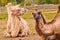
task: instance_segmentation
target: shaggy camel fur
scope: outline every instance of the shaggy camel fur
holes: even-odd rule
[[[58,10],[57,14],[51,22],[47,23],[44,18],[41,12],[39,12],[35,13],[37,12],[33,13],[33,15],[34,16],[36,23],[36,29],[37,33],[41,36],[39,37],[45,38],[42,40],[56,40],[58,38],[60,40],[60,5],[58,6]]]
[[[8,16],[7,27],[7,35],[5,36],[12,37],[10,36],[15,37],[19,35],[20,32],[22,34],[19,36],[23,36],[24,34],[24,36],[28,35],[30,30],[26,21],[22,18],[21,19],[21,15],[25,12],[21,10],[19,6],[15,5],[17,6],[14,6],[10,3],[9,2],[6,6],[8,12]],[[20,16],[20,17],[19,18],[19,16]]]

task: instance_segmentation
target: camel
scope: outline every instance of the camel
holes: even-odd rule
[[[60,40],[60,5],[58,6],[58,10],[57,14],[51,22],[47,23],[44,18],[42,14],[42,12],[34,12],[36,13],[33,12],[32,14],[36,22],[36,28],[35,26],[36,30],[36,31],[39,35],[39,36],[43,38],[42,40],[58,40],[56,39]]]
[[[20,36],[27,36],[29,34],[30,30],[28,26],[28,23],[20,16],[25,13],[25,9],[24,11],[23,8],[20,8],[19,5],[14,6],[10,3],[9,2],[6,6],[8,12],[8,16],[7,27],[7,31],[6,36],[11,37],[17,37],[20,33]]]

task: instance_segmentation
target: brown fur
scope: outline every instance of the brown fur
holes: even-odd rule
[[[57,15],[54,17],[53,21],[49,22],[49,23],[46,23],[46,22],[41,12],[40,12],[40,15],[39,14],[40,18],[39,19],[36,19],[36,30],[37,32],[40,35],[40,38],[41,36],[44,36],[44,38],[47,38],[43,40],[47,40],[50,35],[50,38],[52,37],[52,35],[55,35],[55,36],[53,36],[53,38],[52,39],[55,37],[56,37],[56,34],[60,35],[60,6],[58,6],[58,12],[57,12]],[[58,37],[60,38],[59,36],[57,36]],[[55,38],[55,39],[57,39]],[[51,40],[51,39],[50,40]]]

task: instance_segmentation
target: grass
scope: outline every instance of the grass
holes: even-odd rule
[[[2,19],[6,19],[7,18],[7,14],[0,14],[0,21]]]
[[[46,20],[50,20],[51,19],[56,15],[57,11],[55,10],[42,10],[43,16],[44,16]],[[32,12],[34,10],[29,10],[23,15],[21,16],[25,19],[33,19]],[[7,14],[8,13],[0,13],[0,19],[4,19],[8,17]]]
[[[32,15],[32,10],[28,10],[22,17],[28,22],[30,29],[32,33],[35,32],[35,22]],[[52,20],[56,14],[57,12],[57,10],[42,10],[43,15],[44,17],[47,22]],[[6,26],[7,18],[8,17],[6,12],[5,14],[0,13],[0,32],[1,30],[0,35],[2,35],[3,31],[6,30]]]

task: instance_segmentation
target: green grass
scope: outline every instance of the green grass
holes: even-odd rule
[[[43,10],[42,12],[44,17],[45,17],[46,20],[50,20],[51,19],[55,16],[57,11],[55,10]],[[27,11],[24,15],[21,16],[25,19],[33,19],[32,12],[32,10]],[[0,13],[0,19],[4,19],[7,18],[7,13],[4,14]]]
[[[56,14],[56,13],[51,14],[45,13],[43,14],[46,20],[48,20],[53,19]]]
[[[30,10],[26,12],[25,15],[21,16],[25,19],[32,19],[33,18],[32,14],[32,10]]]
[[[7,18],[7,14],[0,14],[0,21],[2,19],[6,19]]]

